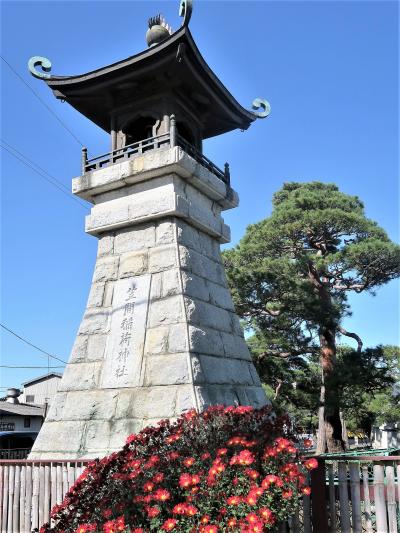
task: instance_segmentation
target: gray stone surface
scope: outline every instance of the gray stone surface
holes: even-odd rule
[[[117,388],[140,385],[140,381],[146,328],[147,315],[149,303],[150,275],[117,280],[114,290],[114,304],[111,316],[111,325],[107,340],[101,379],[101,388]]]
[[[213,404],[249,404],[260,406],[267,401],[251,359],[229,292],[220,253],[220,242],[226,242],[229,231],[221,216],[222,211],[238,204],[236,192],[228,198],[225,184],[177,148],[150,152],[131,160],[90,173],[74,180],[73,191],[95,203],[86,222],[87,231],[99,237],[98,253],[86,309],[60,387],[31,454],[32,458],[89,458],[103,455],[123,446],[128,435],[163,418],[175,419],[183,412],[192,408],[202,409]]]

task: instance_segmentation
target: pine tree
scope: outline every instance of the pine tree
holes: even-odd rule
[[[362,341],[359,335],[345,330],[342,323],[349,310],[347,299],[349,293],[373,292],[380,286],[400,276],[400,246],[391,242],[384,230],[365,216],[363,204],[358,197],[341,193],[336,185],[317,182],[304,183],[287,183],[274,195],[272,216],[248,227],[246,234],[236,247],[224,253],[225,263],[238,313],[254,328],[263,334],[268,354],[288,358],[318,353],[321,375],[319,409],[318,452],[344,450],[339,400],[335,390],[334,370],[337,362],[337,341],[340,334],[356,340],[360,353],[362,349]]]

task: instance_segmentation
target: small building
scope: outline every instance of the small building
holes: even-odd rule
[[[52,372],[48,374],[43,375],[22,383],[23,391],[20,399],[21,403],[40,405],[42,406],[46,404],[50,405],[52,400],[56,393],[62,377],[61,373]]]
[[[384,424],[378,427],[372,427],[372,447],[375,449],[379,449],[400,448],[400,423],[394,424]]]
[[[7,459],[21,459],[26,458],[42,425],[45,415],[46,406],[30,405],[19,402],[20,389],[8,389],[6,398],[0,401],[0,458]]]
[[[58,389],[62,377],[60,373],[53,372],[22,383],[22,390],[14,388],[8,389],[6,397],[0,399],[0,459],[21,459],[26,458],[31,449],[46,416],[49,407]]]

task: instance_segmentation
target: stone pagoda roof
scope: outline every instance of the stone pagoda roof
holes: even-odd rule
[[[56,97],[66,101],[73,107],[107,132],[111,131],[110,116],[119,108],[141,102],[150,97],[171,98],[178,99],[202,121],[203,138],[208,138],[236,129],[247,129],[254,120],[262,115],[246,109],[239,104],[209,67],[197,48],[189,28],[185,25],[161,43],[123,60],[81,75],[65,76],[39,75],[52,90]],[[254,109],[261,106],[252,104]],[[35,65],[40,64],[38,60]]]

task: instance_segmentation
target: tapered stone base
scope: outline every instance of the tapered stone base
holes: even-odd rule
[[[179,170],[194,162],[180,150],[173,174],[163,162],[165,175],[161,176],[153,154],[152,164],[158,171],[157,177],[150,176],[146,181],[112,190],[121,176],[109,180],[110,191],[100,175],[101,185],[95,183],[95,172],[90,184],[85,175],[81,179],[81,196],[87,197],[90,191],[96,204],[86,222],[87,230],[99,237],[98,255],[86,310],[58,392],[29,458],[85,458],[102,456],[121,447],[128,435],[163,418],[174,418],[194,406],[199,411],[212,404],[263,406],[267,401],[249,354],[227,285],[219,248],[220,242],[228,240],[228,230],[220,216],[221,209],[235,206],[236,198],[229,192],[232,205],[227,204],[228,190],[219,201],[195,186],[205,171],[208,182],[220,181],[202,167],[186,178]],[[128,176],[143,175],[143,171],[128,168]],[[114,171],[125,164],[111,166]]]

